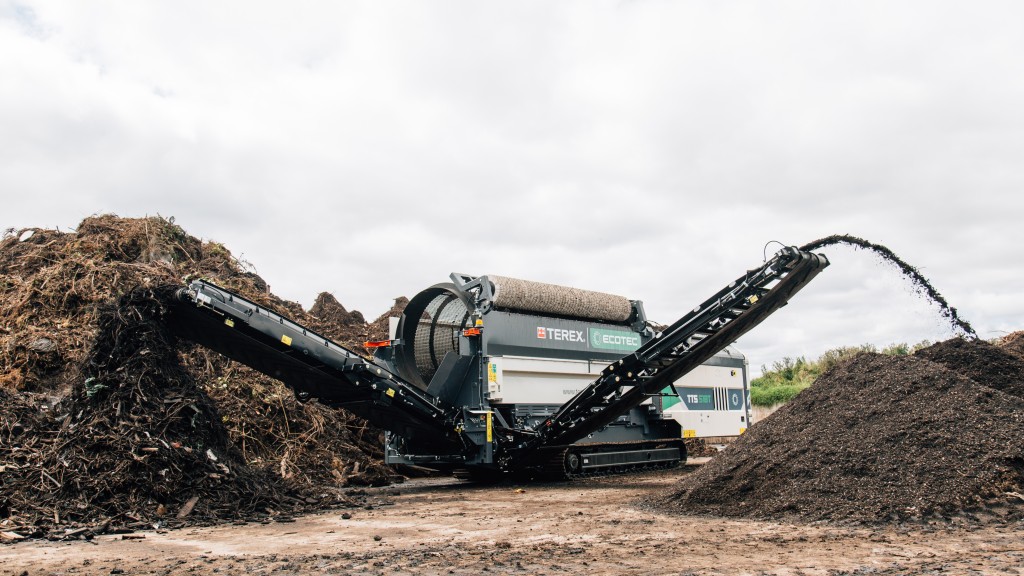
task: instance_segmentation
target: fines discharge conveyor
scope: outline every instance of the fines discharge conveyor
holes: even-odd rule
[[[789,247],[730,283],[670,326],[657,330],[647,321],[641,301],[603,293],[497,276],[450,275],[451,282],[431,286],[411,299],[388,341],[373,343],[374,357],[365,357],[207,281],[197,280],[182,289],[168,319],[176,333],[284,382],[300,397],[347,409],[386,431],[385,462],[416,465],[480,477],[508,473],[561,478],[639,468],[673,466],[686,459],[685,433],[664,399],[679,397],[675,384],[697,370],[717,366],[725,374],[737,374],[721,351],[788,302],[790,298],[829,264],[824,256]],[[708,388],[710,403],[737,401],[718,394],[725,386]]]

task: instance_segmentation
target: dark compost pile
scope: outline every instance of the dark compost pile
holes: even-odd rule
[[[918,351],[915,355],[943,365],[958,373],[986,386],[1014,395],[1024,399],[1024,359],[1002,348],[981,340],[968,340],[961,338],[954,338],[928,347]]]
[[[1019,394],[1021,377],[1019,360],[979,341],[955,339],[931,347],[914,356],[859,355],[830,369],[783,408],[753,427],[725,451],[686,480],[684,485],[664,497],[664,502],[680,513],[872,523],[911,520],[975,520],[985,518],[1024,519],[1024,401]]]

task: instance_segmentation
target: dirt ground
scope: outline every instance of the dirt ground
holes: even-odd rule
[[[645,497],[680,484],[692,468],[585,480],[567,483],[483,486],[447,479],[420,479],[397,486],[365,489],[365,506],[301,517],[293,521],[99,536],[90,542],[27,541],[0,547],[0,575],[97,574],[484,574],[767,574],[792,575],[889,574],[1024,574],[1024,527],[913,527],[859,528],[678,516],[652,510],[642,503]]]

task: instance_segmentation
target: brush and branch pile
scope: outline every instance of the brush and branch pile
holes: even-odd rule
[[[86,218],[74,233],[34,228],[5,233],[0,248],[0,529],[32,536],[71,537],[144,526],[243,520],[288,515],[317,506],[347,503],[340,486],[387,483],[395,474],[381,463],[379,431],[349,413],[313,402],[301,403],[279,382],[203,349],[176,341],[162,325],[163,303],[186,278],[202,276],[354,348],[365,338],[368,326],[359,312],[347,312],[329,293],[319,296],[317,315],[271,294],[265,282],[233,257],[222,245],[193,238],[172,222],[159,217],[132,219],[108,215]]]

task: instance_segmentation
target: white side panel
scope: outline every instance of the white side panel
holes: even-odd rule
[[[742,379],[742,369],[717,366],[700,365],[675,382],[676,387],[713,387],[742,388],[743,384]]]
[[[517,357],[491,357],[488,367],[488,389],[490,402],[509,404],[541,404],[562,405],[598,377],[607,364],[603,362]],[[680,395],[691,395],[684,400],[680,399],[664,410],[666,416],[679,422],[686,436],[704,437],[711,436],[737,436],[747,429],[744,402],[734,403],[737,391],[742,398],[745,374],[742,368],[701,365],[676,382]],[[666,398],[666,405],[671,403],[671,398]],[[688,403],[696,409],[687,408]]]
[[[491,402],[500,403],[563,404],[588,385],[600,375],[600,371],[608,364],[574,360],[511,357],[491,357],[488,369],[488,388]]]
[[[681,400],[664,409],[665,414],[680,423],[685,437],[736,436],[743,433],[749,425],[745,420],[744,370],[740,368],[702,365],[678,380],[675,385]]]
[[[743,433],[747,427],[746,423],[742,420],[744,412],[726,411],[682,411],[670,413],[671,417],[679,423],[683,430],[683,437],[737,436]]]

